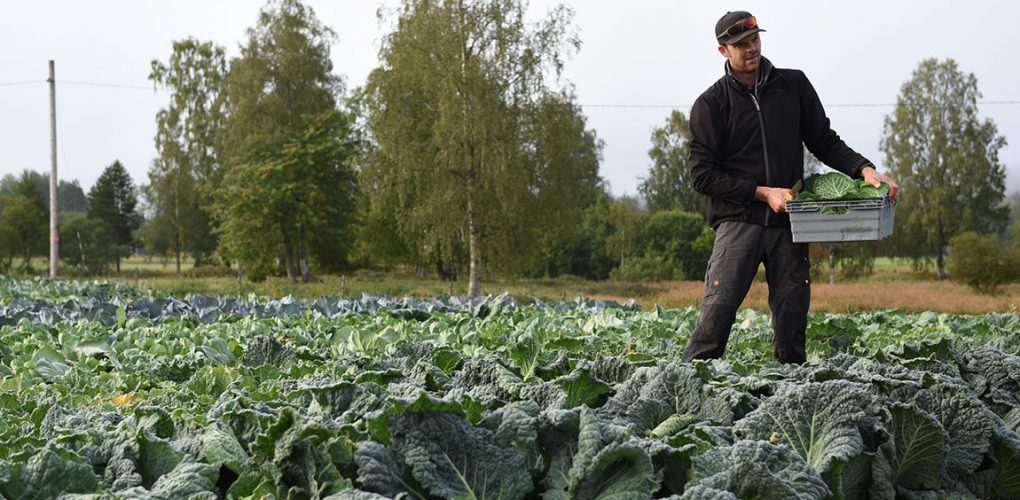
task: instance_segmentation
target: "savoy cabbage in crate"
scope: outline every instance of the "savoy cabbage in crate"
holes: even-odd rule
[[[804,191],[795,198],[787,202],[786,209],[790,216],[793,241],[797,243],[814,242],[864,241],[881,239],[892,234],[895,211],[895,203],[888,198],[889,186],[884,182],[878,188],[863,180],[854,180],[839,172],[832,172],[809,177],[804,183]]]

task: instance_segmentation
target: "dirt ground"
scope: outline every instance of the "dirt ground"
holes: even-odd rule
[[[872,282],[833,284],[819,283],[812,284],[812,295],[811,310],[819,312],[848,312],[878,309],[900,309],[907,312],[932,311],[971,314],[1017,311],[1020,307],[1020,285],[1006,285],[995,295],[981,295],[962,285],[945,281],[899,281],[895,282]],[[699,306],[702,299],[703,283],[691,281],[665,283],[665,291],[653,296],[639,298],[638,302],[644,307],[657,303],[665,307]],[[768,310],[768,291],[765,283],[755,282],[742,306],[762,310]]]

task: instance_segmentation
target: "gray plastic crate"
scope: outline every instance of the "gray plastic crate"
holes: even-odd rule
[[[791,200],[787,202],[787,211],[790,215],[792,235],[794,243],[815,242],[865,241],[879,240],[892,234],[896,204],[883,197],[868,198],[833,200]],[[845,208],[845,214],[826,213],[835,210],[841,210]]]

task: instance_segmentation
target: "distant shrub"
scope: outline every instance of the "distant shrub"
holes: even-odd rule
[[[699,214],[675,210],[654,213],[648,220],[642,229],[642,240],[645,257],[653,257],[667,264],[673,270],[672,279],[700,280],[703,276],[712,250],[715,234],[707,225],[703,217]]]
[[[204,278],[227,277],[236,277],[238,273],[236,268],[227,267],[223,265],[204,265],[200,267],[194,267],[182,273],[184,277],[193,278]]]
[[[260,283],[265,281],[268,277],[276,274],[276,268],[271,261],[262,259],[258,260],[249,264],[244,270],[244,273],[249,280],[254,283]]]
[[[645,256],[627,259],[611,271],[610,278],[615,280],[632,281],[655,281],[684,279],[683,272],[679,270],[674,263],[661,256]]]
[[[103,222],[97,219],[87,217],[84,213],[71,213],[62,222],[59,229],[61,237],[60,256],[62,261],[87,274],[98,275],[107,272],[117,258],[119,248],[112,240]]]
[[[994,293],[1000,285],[1013,281],[1016,277],[1018,263],[1015,251],[1002,248],[997,237],[992,235],[981,235],[969,230],[951,239],[950,244],[952,248],[947,265],[947,270],[952,280],[965,284],[981,293]]]

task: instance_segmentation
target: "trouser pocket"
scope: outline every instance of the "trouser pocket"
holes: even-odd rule
[[[683,355],[683,360],[719,358],[723,355],[737,310],[747,294],[761,259],[763,244],[761,231],[765,228],[751,224],[735,222],[727,222],[719,226],[705,277],[704,298],[696,327]]]

